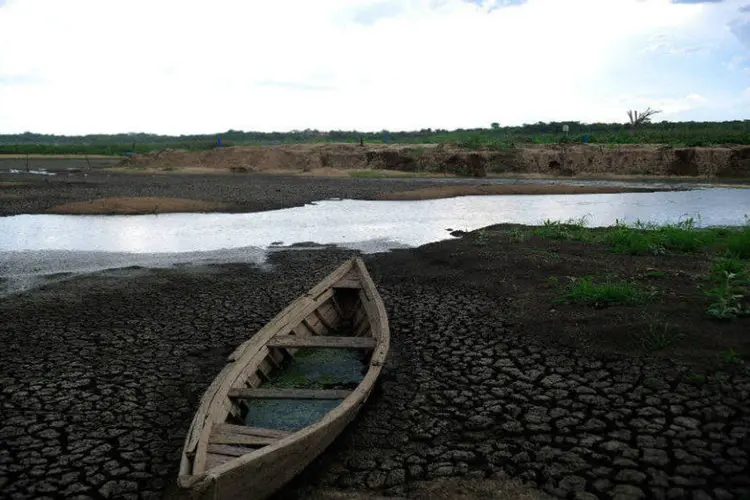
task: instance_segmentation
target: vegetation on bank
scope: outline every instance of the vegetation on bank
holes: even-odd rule
[[[640,305],[648,301],[654,295],[641,287],[638,283],[631,281],[606,278],[601,280],[591,277],[574,278],[568,285],[563,300],[572,303],[578,303],[595,307],[604,307],[612,305]]]
[[[750,218],[744,226],[701,228],[691,218],[675,224],[654,225],[639,222],[630,226],[620,223],[610,227],[588,229],[583,218],[565,222],[548,220],[542,226],[483,229],[471,233],[473,244],[486,250],[498,250],[505,254],[521,252],[527,254],[527,269],[547,270],[548,292],[536,287],[534,301],[547,301],[547,309],[560,321],[569,313],[575,318],[576,328],[585,328],[586,321],[581,308],[598,311],[597,318],[616,317],[615,324],[630,331],[638,348],[648,352],[660,351],[671,346],[686,333],[684,323],[687,310],[699,312],[692,322],[701,318],[722,331],[729,326],[732,332],[750,320]],[[738,353],[729,348],[719,354],[735,363],[742,361]],[[712,337],[704,339],[703,343],[723,342],[725,348],[729,337],[720,342]],[[571,257],[581,255],[582,262],[570,261]],[[607,261],[607,265],[598,265],[592,260]],[[570,313],[556,311],[565,306]],[[561,247],[567,250],[566,255],[561,254]]]
[[[223,146],[240,145],[261,145],[330,142],[366,143],[437,144],[452,144],[467,148],[505,149],[530,144],[581,143],[586,142],[605,145],[662,144],[679,147],[730,145],[750,145],[750,120],[721,122],[672,122],[642,123],[636,128],[620,123],[541,122],[513,127],[502,127],[495,123],[489,128],[445,130],[428,128],[416,131],[381,131],[377,132],[298,130],[287,132],[260,132],[231,130],[214,134],[172,136],[140,133],[134,134],[105,134],[81,136],[63,136],[29,133],[0,136],[0,154],[84,154],[119,155],[127,152],[144,153],[169,148],[197,151],[217,148],[219,136]],[[563,132],[563,126],[568,126],[568,132]]]
[[[544,238],[603,243],[613,252],[634,255],[661,255],[667,252],[695,253],[701,251],[708,251],[714,253],[727,253],[742,259],[750,259],[750,218],[744,226],[737,228],[714,227],[710,228],[698,228],[693,217],[674,224],[657,225],[638,222],[629,226],[618,221],[614,226],[603,228],[586,228],[585,218],[565,222],[546,220],[542,226],[533,229],[533,234]]]

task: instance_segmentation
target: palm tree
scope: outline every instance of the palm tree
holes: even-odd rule
[[[661,112],[660,110],[654,110],[649,107],[646,110],[639,113],[637,110],[628,110],[627,114],[629,118],[631,129],[631,133],[635,134],[637,127],[643,124],[651,122],[651,118],[652,116]]]

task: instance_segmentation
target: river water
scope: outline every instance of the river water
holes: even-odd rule
[[[182,263],[245,262],[264,263],[268,252],[300,242],[336,245],[369,253],[415,246],[450,238],[450,230],[472,230],[499,223],[541,224],[545,219],[560,220],[585,217],[589,226],[607,226],[618,222],[636,222],[672,223],[692,216],[699,227],[744,225],[750,213],[750,189],[714,188],[670,192],[578,195],[473,196],[421,201],[382,201],[328,200],[290,209],[240,214],[172,214],[129,216],[20,215],[0,218],[0,280],[0,291],[30,287],[36,277],[64,273],[88,272],[128,266],[165,267]]]

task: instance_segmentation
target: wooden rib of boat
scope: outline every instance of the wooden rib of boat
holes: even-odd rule
[[[380,373],[389,348],[389,326],[382,300],[362,260],[356,257],[343,264],[306,294],[298,298],[228,357],[228,363],[205,392],[186,438],[181,460],[178,484],[182,496],[211,499],[262,499],[268,497],[300,472],[330,444],[354,418],[369,396]],[[268,387],[274,373],[281,371],[303,349],[355,349],[365,357],[364,377],[353,390],[316,388],[310,389]],[[280,399],[298,401],[326,400],[339,403],[312,424],[294,431],[246,426],[247,400]]]

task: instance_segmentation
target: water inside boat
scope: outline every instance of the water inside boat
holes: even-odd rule
[[[301,348],[295,353],[294,358],[286,360],[279,370],[271,374],[270,379],[261,386],[267,388],[354,390],[362,380],[367,369],[365,355],[357,350],[338,349]],[[315,422],[341,403],[341,399],[325,400],[277,399],[273,400],[253,399],[243,400],[244,414],[244,423],[248,426],[283,430],[292,432],[297,431]]]

